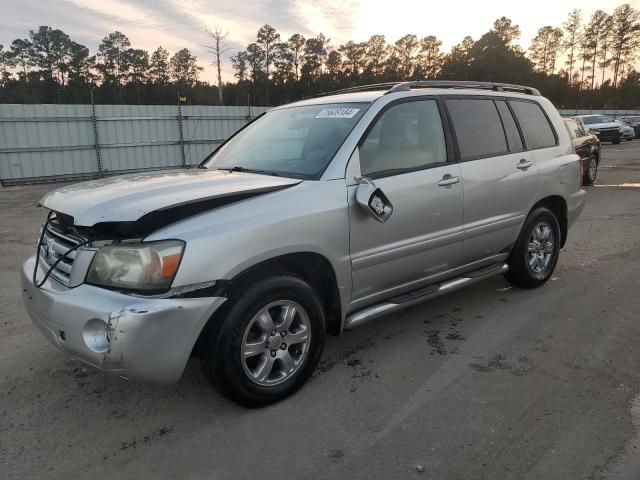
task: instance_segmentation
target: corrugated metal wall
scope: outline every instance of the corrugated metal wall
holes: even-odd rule
[[[88,177],[148,169],[177,167],[198,163],[221,142],[247,123],[249,119],[268,109],[263,107],[183,106],[178,110],[178,106],[96,105],[94,111],[91,105],[25,105],[1,104],[0,109],[0,181],[3,185]]]

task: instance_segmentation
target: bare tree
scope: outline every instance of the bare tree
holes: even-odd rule
[[[207,33],[214,43],[211,45],[205,45],[208,51],[213,54],[214,58],[212,64],[216,67],[217,73],[218,89],[218,93],[220,104],[223,104],[222,86],[221,67],[223,54],[230,50],[230,48],[226,46],[225,40],[229,33],[228,31],[223,33],[221,27],[217,26],[212,30],[207,29]]]

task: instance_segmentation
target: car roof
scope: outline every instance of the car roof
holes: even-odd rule
[[[492,96],[501,97],[520,98],[530,100],[542,97],[522,93],[505,91],[505,92],[482,89],[466,88],[420,88],[411,90],[395,92],[391,93],[386,89],[361,91],[344,93],[328,94],[298,101],[273,108],[273,110],[302,106],[343,103],[371,103],[380,98],[386,95],[393,95],[399,98],[415,96],[445,95],[449,96],[462,95]]]

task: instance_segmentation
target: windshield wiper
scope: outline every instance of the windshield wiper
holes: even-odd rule
[[[273,171],[257,169],[253,169],[240,166],[233,166],[235,167],[222,168],[218,168],[218,170],[222,170],[226,171],[235,172],[252,173],[261,174],[280,177],[281,175]]]

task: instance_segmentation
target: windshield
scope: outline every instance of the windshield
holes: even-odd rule
[[[604,116],[601,116],[597,115],[599,116],[593,116],[583,117],[583,123],[586,124],[611,123],[610,119]]]
[[[366,109],[368,103],[336,103],[285,108],[269,112],[239,132],[209,157],[201,166],[205,168],[261,173],[307,179],[316,178],[326,167],[353,127],[358,121]]]

